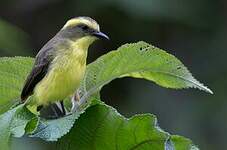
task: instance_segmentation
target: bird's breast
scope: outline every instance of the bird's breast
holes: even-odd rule
[[[81,49],[68,49],[59,53],[58,53],[52,62],[49,69],[47,74],[44,78],[36,87],[36,91],[35,93],[37,98],[39,102],[37,103],[45,104],[43,105],[50,103],[48,102],[58,101],[64,99],[68,96],[73,94],[78,87],[83,77],[85,72],[86,64],[87,50]]]

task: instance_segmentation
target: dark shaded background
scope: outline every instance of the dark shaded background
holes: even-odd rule
[[[73,0],[2,0],[0,4],[0,56],[13,56],[17,55],[28,56],[34,56],[37,52],[64,24],[69,19],[75,16],[89,16],[98,21],[101,27],[102,31],[106,32],[111,38],[111,42],[98,42],[90,48],[88,62],[92,61],[111,50],[116,48],[125,43],[143,40],[161,48],[166,50],[180,59],[185,64],[198,80],[205,83],[216,93],[212,95],[193,89],[177,91],[163,88],[144,80],[126,78],[113,81],[102,90],[102,99],[108,104],[115,107],[124,115],[129,117],[134,114],[139,113],[153,113],[157,116],[161,127],[172,134],[178,134],[192,139],[196,145],[205,150],[220,149],[227,149],[226,135],[227,131],[227,122],[226,118],[227,110],[227,102],[225,99],[227,83],[226,57],[227,53],[226,49],[227,45],[227,0],[221,0],[129,0],[98,0],[94,1],[84,0],[79,1]],[[29,139],[19,139],[14,142],[16,148],[38,150],[43,149],[48,146],[42,142]]]

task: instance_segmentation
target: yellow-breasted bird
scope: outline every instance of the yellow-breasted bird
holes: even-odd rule
[[[37,108],[38,111],[44,106],[57,102],[61,102],[62,110],[64,115],[65,113],[62,100],[72,95],[76,91],[79,86],[81,80],[83,79],[86,67],[86,63],[87,53],[89,46],[96,40],[100,38],[105,39],[109,39],[109,37],[100,31],[98,23],[94,20],[89,17],[75,17],[77,18],[70,19],[58,33],[40,50],[35,59],[35,62],[33,67],[25,82],[23,89],[21,93],[21,98],[22,102],[26,102],[29,96],[33,95],[33,98],[27,102],[27,105],[38,107]]]

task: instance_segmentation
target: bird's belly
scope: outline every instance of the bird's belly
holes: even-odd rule
[[[50,68],[48,73],[41,82],[37,84],[34,91],[35,99],[37,104],[40,105],[47,105],[50,103],[57,101],[62,100],[69,96],[73,94],[79,86],[80,82],[82,79],[84,75],[86,64],[81,62],[82,61],[78,61],[78,59],[68,58],[60,58],[59,60],[55,61],[57,63],[52,64]]]

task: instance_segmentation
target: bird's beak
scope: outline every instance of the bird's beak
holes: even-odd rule
[[[110,38],[105,34],[99,31],[97,31],[92,34],[92,35],[100,39],[110,40]]]

